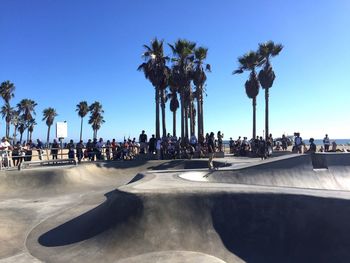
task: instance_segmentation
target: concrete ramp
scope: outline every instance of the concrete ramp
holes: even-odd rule
[[[14,263],[21,262],[115,262],[128,263],[141,262],[145,263],[164,262],[168,263],[189,262],[213,263],[260,262],[350,262],[350,194],[348,182],[350,162],[348,154],[319,154],[312,156],[304,155],[261,162],[257,165],[245,163],[232,170],[223,163],[218,171],[206,170],[207,160],[187,161],[161,161],[139,162],[100,163],[61,169],[36,169],[4,173],[0,174],[0,262]],[[189,171],[180,170],[187,167]]]
[[[260,185],[269,186],[306,188],[315,189],[342,190],[350,190],[350,153],[318,153],[310,155],[296,155],[280,160],[270,160],[256,165],[252,165],[248,167],[239,169],[232,169],[220,170],[208,176],[208,181],[211,182]]]
[[[100,205],[80,214],[72,210],[61,215],[47,220],[33,230],[27,240],[27,248],[32,255],[45,262],[67,262],[74,258],[75,262],[279,262],[349,262],[350,255],[350,200],[344,200],[284,194],[247,194],[216,191],[197,193],[175,193],[133,194],[116,190],[107,194],[107,200]]]

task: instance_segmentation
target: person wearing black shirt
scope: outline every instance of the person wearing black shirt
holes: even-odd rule
[[[140,147],[140,152],[141,154],[145,154],[147,151],[147,135],[146,135],[144,130],[142,130],[142,132],[139,137]]]
[[[213,162],[213,160],[215,152],[214,134],[215,133],[211,132],[209,137],[208,140],[207,145],[208,143],[208,153],[209,155],[208,166],[210,170],[214,169]]]

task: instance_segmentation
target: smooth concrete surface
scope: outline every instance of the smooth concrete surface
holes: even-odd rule
[[[216,160],[217,171],[206,170],[207,160],[139,161],[84,164],[77,166],[50,168],[40,168],[0,173],[0,262],[148,262],[189,262],[350,262],[350,202],[349,181],[350,154],[291,155],[265,161],[243,158],[225,158]]]

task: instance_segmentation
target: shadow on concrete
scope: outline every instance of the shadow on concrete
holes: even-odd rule
[[[123,169],[127,169],[139,167],[143,166],[147,164],[148,160],[144,159],[139,160],[137,159],[135,160],[125,160],[107,161],[95,162],[96,166],[99,167],[112,168]]]
[[[131,184],[141,180],[145,177],[143,174],[138,173],[134,178],[127,183],[127,184]]]
[[[208,162],[207,160],[203,160],[197,159],[196,160],[192,159],[190,160],[175,160],[167,161],[158,165],[148,167],[148,169],[153,170],[162,170],[187,169],[199,169],[208,168]],[[224,167],[230,165],[223,162],[213,161],[215,167]]]
[[[121,224],[128,221],[132,217],[139,217],[143,211],[143,205],[140,198],[132,194],[116,190],[105,194],[107,200],[97,207],[63,224],[45,233],[39,237],[38,241],[42,246],[49,247],[62,246],[72,244],[92,238],[106,231],[111,228],[116,227]]]
[[[221,195],[216,197],[211,211],[214,228],[220,236],[226,248],[246,262],[254,263],[269,262],[344,262],[350,262],[350,201],[337,199],[275,194],[240,194],[238,195]]]

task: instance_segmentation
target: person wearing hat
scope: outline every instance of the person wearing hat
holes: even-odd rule
[[[316,151],[316,146],[314,142],[314,138],[310,138],[309,142],[310,144],[308,152],[315,153]]]

